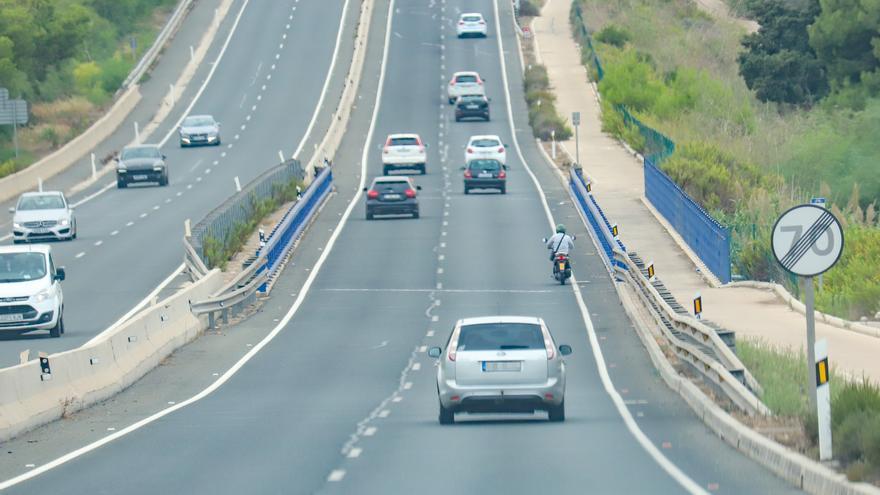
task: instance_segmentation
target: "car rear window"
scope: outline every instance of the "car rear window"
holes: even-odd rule
[[[472,75],[460,75],[456,77],[456,82],[459,83],[475,83],[478,81],[477,80],[476,76]]]
[[[380,192],[389,191],[397,192],[398,193],[402,193],[411,187],[407,181],[395,181],[393,182],[377,182],[373,184],[373,189]]]
[[[469,22],[477,22],[481,20],[481,17],[477,16],[464,16],[463,19],[464,21]]]
[[[474,160],[469,163],[469,168],[473,170],[492,171],[497,171],[500,167],[500,163],[496,160]]]
[[[399,137],[395,138],[390,138],[390,146],[415,146],[419,145],[418,139],[414,137]]]
[[[461,326],[458,342],[458,351],[480,351],[525,349],[544,350],[545,346],[541,328],[538,324],[522,323],[486,323]]]
[[[500,146],[500,141],[493,139],[476,139],[471,142],[472,146],[481,147],[493,147]]]

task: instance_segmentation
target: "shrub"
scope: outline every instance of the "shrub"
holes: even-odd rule
[[[535,64],[527,66],[523,81],[526,102],[529,109],[529,123],[532,128],[534,136],[545,141],[550,140],[554,129],[556,140],[566,140],[571,137],[572,132],[564,118],[558,114],[555,105],[555,97],[551,89],[548,75],[545,66]]]
[[[102,64],[101,81],[101,86],[104,91],[111,94],[116,92],[121,86],[131,69],[133,64],[123,57],[117,56],[106,61]]]
[[[49,143],[53,149],[59,146],[61,139],[55,127],[51,126],[46,126],[40,134],[40,138]]]
[[[539,7],[532,2],[532,0],[520,0],[519,15],[525,17],[534,17],[540,15],[540,11]]]
[[[594,39],[597,41],[621,48],[632,38],[629,32],[622,28],[613,24],[609,24],[597,33],[595,34]]]

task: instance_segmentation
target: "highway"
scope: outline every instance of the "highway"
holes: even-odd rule
[[[133,186],[123,190],[111,189],[75,209],[79,235],[76,241],[52,243],[58,265],[66,266],[68,278],[63,285],[65,297],[65,334],[59,339],[51,339],[46,332],[0,336],[0,367],[17,364],[21,350],[56,352],[81,346],[139,304],[182,263],[183,222],[190,218],[195,223],[235,191],[234,177],[238,176],[243,184],[279,162],[279,150],[289,158],[301,143],[312,121],[334,56],[337,37],[341,40],[336,75],[347,73],[353,27],[358,8],[348,8],[343,17],[344,0],[301,0],[267,1],[240,0],[230,8],[231,37],[218,36],[205,64],[211,67],[210,79],[194,80],[178,107],[151,137],[150,142],[162,141],[172,181],[168,187]],[[175,124],[188,107],[191,113],[211,113],[220,122],[223,141],[220,147],[178,148]],[[320,114],[311,137],[320,136],[334,107],[340,82],[327,86],[329,110]],[[223,55],[215,69],[210,63],[218,52]],[[111,175],[100,184],[113,180]]]
[[[304,253],[322,252],[316,263],[289,267],[265,311],[254,316],[249,324],[275,328],[204,393],[139,423],[108,443],[83,448],[9,489],[10,493],[482,493],[786,493],[796,491],[713,436],[677,395],[662,384],[621,307],[614,288],[560,180],[542,160],[528,128],[509,2],[502,0],[377,0],[362,95],[336,163],[337,192],[321,215],[336,228],[331,234],[312,229]],[[557,341],[575,347],[568,363],[567,416],[565,423],[548,423],[543,416],[459,416],[457,425],[439,426],[434,364],[423,349],[444,343],[455,320],[483,314],[539,315],[548,323]],[[419,178],[422,219],[365,220],[359,186],[381,172],[381,143],[389,132],[418,132],[430,144],[428,174]],[[499,134],[509,145],[508,194],[463,194],[460,170],[466,138],[475,134]],[[492,122],[455,123],[443,91],[452,71],[476,69],[484,76],[492,103]],[[578,289],[554,283],[541,238],[551,233],[548,212],[578,236],[574,264]],[[482,12],[491,27],[487,40],[457,40],[452,19],[464,9]],[[314,236],[329,235],[329,244],[314,245]],[[308,271],[304,284],[290,283]],[[277,311],[276,301],[291,301]]]

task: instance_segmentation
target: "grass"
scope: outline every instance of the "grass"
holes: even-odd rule
[[[805,362],[805,354],[774,346],[762,341],[747,339],[737,339],[737,354],[745,366],[762,386],[764,391],[761,399],[774,414],[786,416],[802,416],[808,408],[807,396],[805,390],[808,381],[806,377],[807,369]]]

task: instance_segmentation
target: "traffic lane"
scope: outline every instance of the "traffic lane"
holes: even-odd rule
[[[43,331],[23,336],[5,335],[1,353],[0,364],[11,365],[17,362],[19,353],[32,339],[40,339],[41,350],[52,352],[73,348],[85,342],[115,321],[162,281],[180,263],[179,236],[184,219],[199,219],[234,192],[233,177],[238,176],[243,184],[277,162],[266,151],[264,139],[287,144],[290,134],[304,135],[324,83],[304,84],[300,94],[311,109],[307,113],[291,102],[301,100],[284,97],[285,105],[266,105],[261,114],[275,114],[287,122],[287,126],[278,126],[277,122],[254,119],[254,126],[260,126],[255,136],[245,135],[237,147],[179,149],[174,135],[165,149],[172,179],[169,187],[136,186],[125,190],[112,190],[77,209],[77,218],[80,235],[77,241],[54,244],[58,262],[70,268],[71,276],[65,283],[66,331],[64,340],[48,339]],[[297,50],[286,62],[288,69],[275,74],[279,94],[285,82],[298,78],[294,66],[305,64],[318,67],[323,60],[328,70],[335,40],[335,29],[325,29],[327,43],[305,50]],[[277,21],[278,29],[274,35],[279,41],[288,24],[293,29],[290,38],[295,46],[302,46],[307,39],[314,43],[314,34],[304,29],[314,18],[331,19],[322,16],[331,7],[342,11],[342,0],[331,6],[310,2],[294,16],[294,21]],[[288,11],[286,5],[272,9],[263,5],[258,9],[246,11],[242,19],[240,39],[251,39],[251,30],[266,32],[267,19],[278,19]],[[219,71],[203,95],[203,99],[217,98],[234,87],[249,87],[253,82],[244,77],[232,78]],[[236,53],[241,44],[233,44],[223,61],[234,70],[233,61],[254,59],[248,52]],[[248,121],[250,109],[220,105],[230,116],[237,113],[241,122]],[[275,48],[275,39],[263,40],[268,52]],[[261,162],[253,159],[262,149],[264,158]],[[253,61],[255,67],[263,62]]]

